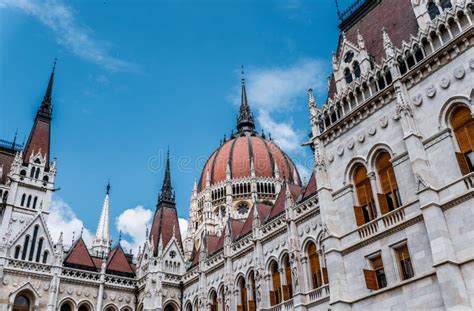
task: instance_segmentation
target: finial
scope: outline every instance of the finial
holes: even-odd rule
[[[343,17],[342,19],[342,15],[340,11],[338,0],[335,0],[337,14],[340,21],[341,20],[342,21]]]
[[[145,237],[148,237],[149,233],[148,225],[147,227],[146,225],[145,232]]]
[[[110,180],[109,178],[108,183],[106,187],[106,194],[109,195],[110,193],[111,185],[110,184]]]
[[[80,237],[82,238],[83,234],[84,226],[81,227]]]
[[[120,229],[119,233],[118,244],[120,245],[122,237],[122,232]]]
[[[73,231],[72,234],[72,245],[74,243],[75,239],[75,231]]]
[[[241,64],[241,81],[244,86],[245,83],[244,68],[243,64],[242,66]]]

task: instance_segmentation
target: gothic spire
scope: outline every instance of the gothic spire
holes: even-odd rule
[[[31,154],[41,152],[42,155],[46,157],[46,166],[49,170],[50,140],[50,131],[52,116],[52,93],[54,78],[56,63],[56,59],[55,59],[45,94],[40,106],[38,109],[33,127],[31,131],[23,154],[25,163],[29,162]]]
[[[173,193],[171,184],[170,163],[169,149],[168,148],[165,172],[165,173],[161,190],[160,197],[159,195],[158,205],[162,202],[174,203],[175,201],[174,193]]]
[[[109,181],[106,187],[106,193],[101,214],[100,218],[95,237],[92,243],[92,250],[94,255],[99,255],[103,254],[106,255],[110,251],[111,239],[110,241],[109,222],[109,197],[111,186]]]
[[[248,104],[245,82],[243,66],[241,68],[241,76],[242,74],[241,82],[242,86],[241,87],[241,101],[239,115],[237,119],[237,131],[242,132],[248,131],[253,132],[255,131],[255,125],[253,115]]]
[[[47,118],[51,118],[52,108],[52,92],[53,88],[54,78],[56,63],[57,59],[55,59],[53,65],[48,84],[44,97],[38,112],[38,115],[40,115]]]

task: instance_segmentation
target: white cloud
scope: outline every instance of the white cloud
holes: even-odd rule
[[[182,240],[184,240],[186,237],[187,230],[188,224],[188,220],[183,218],[178,218],[178,219],[180,230]]]
[[[118,230],[127,235],[131,238],[131,241],[124,239],[121,240],[122,245],[127,251],[132,249],[134,254],[137,254],[138,247],[142,246],[145,241],[146,237],[145,233],[145,228],[150,228],[152,218],[153,214],[151,210],[147,209],[142,206],[136,206],[135,208],[131,208],[124,211],[117,217],[116,222],[117,231]]]
[[[136,206],[135,208],[131,208],[124,211],[117,217],[116,222],[117,230],[130,237],[130,241],[122,238],[121,245],[127,251],[131,249],[136,256],[139,247],[143,246],[146,239],[145,232],[145,227],[150,229],[153,215],[152,211],[141,206]],[[182,239],[184,239],[186,234],[188,221],[183,218],[178,218],[181,235]]]
[[[252,108],[257,112],[257,118],[262,128],[266,131],[271,133],[275,141],[286,151],[295,151],[303,141],[304,134],[296,129],[293,124],[287,113],[300,105],[306,109],[306,105],[304,100],[307,89],[311,87],[317,91],[323,90],[325,86],[324,69],[324,63],[318,60],[307,58],[288,66],[265,68],[250,68],[246,76],[247,90],[248,98]],[[240,91],[236,90],[231,99],[236,103],[240,103]]]
[[[82,236],[87,245],[90,246],[93,236],[89,230],[85,228],[83,222],[79,219],[77,217],[69,205],[60,198],[56,196],[54,196],[50,208],[50,214],[48,217],[48,228],[55,243],[63,232],[63,240],[65,245],[70,245],[73,240],[73,236],[77,239],[83,229]]]
[[[300,175],[302,182],[305,182],[304,185],[308,182],[310,177],[311,177],[312,171],[311,169],[304,165],[296,164],[297,169]]]
[[[80,24],[74,14],[74,10],[57,0],[36,1],[32,0],[0,0],[0,8],[13,8],[18,9],[29,15],[33,16],[54,33],[57,43],[63,46],[79,57],[105,68],[113,71],[124,70],[134,70],[135,65],[124,61],[110,55],[105,47],[106,43],[100,42],[92,37],[92,31],[85,26]]]

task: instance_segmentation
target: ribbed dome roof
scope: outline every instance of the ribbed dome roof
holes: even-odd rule
[[[231,136],[230,140],[226,141],[218,148],[213,152],[207,161],[201,175],[198,187],[198,192],[206,188],[207,176],[209,176],[211,185],[224,181],[227,174],[227,166],[229,166],[231,179],[237,179],[251,176],[251,163],[253,158],[255,173],[255,177],[275,177],[278,175],[280,179],[284,179],[290,183],[294,184],[301,185],[299,174],[292,160],[271,140],[262,135],[257,134],[255,130],[255,124],[253,115],[248,104],[245,83],[245,79],[242,78],[242,83],[241,102],[239,112],[237,119],[237,134]]]
[[[226,179],[227,166],[228,162],[232,179],[247,177],[251,176],[251,159],[253,159],[256,177],[274,177],[277,171],[280,178],[284,179],[293,184],[301,185],[299,174],[292,160],[272,141],[254,133],[246,131],[237,135],[223,144],[213,152],[202,171],[198,190],[200,191],[206,187],[206,177],[209,172],[210,185],[218,183]]]

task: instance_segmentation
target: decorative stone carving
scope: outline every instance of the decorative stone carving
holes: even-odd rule
[[[354,147],[354,141],[355,140],[351,139],[346,143],[347,148],[350,150],[352,150]]]
[[[365,140],[365,134],[362,132],[357,135],[357,140],[360,142],[358,143],[363,143]]]
[[[472,69],[474,69],[474,59],[470,59],[469,62],[469,67]]]
[[[384,116],[380,118],[379,121],[381,128],[386,128],[388,125],[388,116]]]
[[[436,94],[436,89],[434,85],[429,85],[431,86],[428,86],[426,90],[426,94],[429,98],[433,98]]]
[[[328,155],[328,159],[331,164],[334,160],[334,154],[333,153],[329,153]]]
[[[413,97],[412,96],[412,101],[414,105],[418,107],[422,105],[423,100],[423,96],[420,94],[418,94]]]
[[[465,70],[462,66],[458,66],[460,67],[455,68],[453,74],[456,79],[460,79],[464,78],[465,74]]]
[[[445,78],[442,78],[439,84],[441,88],[446,89],[450,86],[450,82],[449,78],[443,77]]]
[[[342,146],[338,146],[337,150],[337,154],[340,156],[342,156],[344,153],[344,148]]]
[[[374,136],[375,135],[377,130],[376,126],[373,125],[369,126],[368,131],[368,132],[370,136]]]

